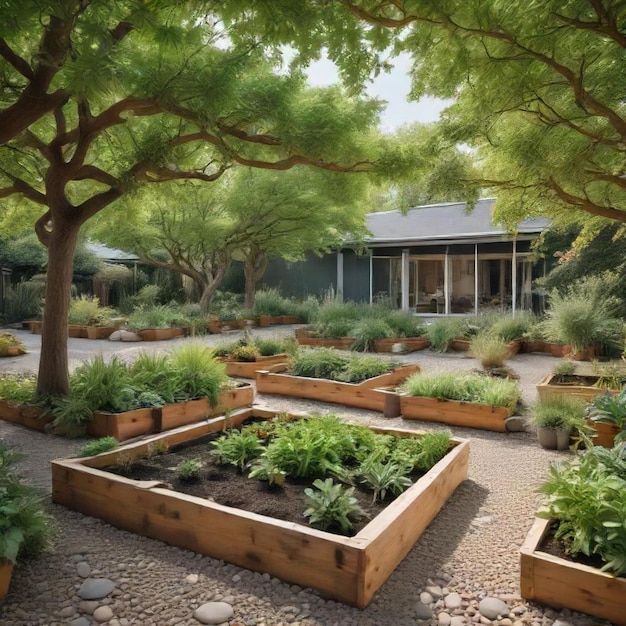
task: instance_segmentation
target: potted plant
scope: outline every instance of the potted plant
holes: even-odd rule
[[[118,327],[112,324],[114,312],[111,308],[100,306],[99,298],[86,295],[82,295],[78,298],[72,298],[70,308],[68,320],[69,324],[68,330],[70,337],[95,339],[106,338]]]
[[[626,440],[626,392],[622,391],[619,395],[614,395],[609,392],[596,396],[593,400],[589,408],[588,415],[589,420],[595,431],[594,444],[600,446],[609,448]]]
[[[546,508],[540,512],[521,549],[520,587],[522,597],[557,607],[583,612],[615,624],[625,624],[626,606],[626,527],[624,523],[626,507],[626,449],[623,444],[612,449],[591,446],[576,455],[576,459],[551,466],[549,480],[543,485],[542,490],[547,496]]]
[[[562,397],[557,397],[546,400],[541,400],[531,407],[531,423],[536,427],[539,444],[544,448],[549,449],[565,450],[569,448],[570,440],[573,430],[584,430],[585,420],[585,408],[583,402],[574,398]]]
[[[18,560],[35,556],[47,547],[51,532],[51,517],[43,511],[41,500],[33,488],[22,481],[15,472],[15,466],[24,456],[0,444],[0,600],[7,595],[13,567]]]
[[[295,346],[292,339],[272,338],[256,338],[245,338],[234,343],[217,345],[213,350],[214,355],[225,363],[227,375],[246,378],[255,378],[256,370],[265,369],[279,363],[288,363],[288,352],[292,353]]]

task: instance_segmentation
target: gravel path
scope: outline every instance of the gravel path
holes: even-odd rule
[[[519,549],[541,500],[535,489],[544,480],[549,463],[568,454],[541,450],[533,433],[502,434],[453,427],[454,435],[471,439],[469,479],[464,482],[374,598],[368,609],[360,610],[320,598],[317,593],[207,557],[118,530],[98,520],[49,504],[58,526],[54,550],[35,561],[15,568],[9,597],[0,609],[0,624],[6,626],[63,625],[84,626],[100,623],[112,626],[141,625],[197,625],[193,610],[208,602],[222,602],[233,607],[233,615],[222,624],[233,626],[405,626],[419,624],[454,626],[497,623],[501,626],[595,624],[599,621],[566,610],[558,612],[519,599]],[[79,443],[31,431],[0,421],[0,437],[8,444],[29,453],[23,471],[41,490],[50,492],[49,460],[71,454]],[[435,427],[421,422],[383,419],[379,414],[318,403],[266,395],[257,397],[257,404],[276,409],[336,413],[351,421],[425,430]],[[99,351],[131,358],[141,349],[168,350],[182,340],[144,345],[70,339],[71,365]],[[509,364],[520,377],[525,403],[534,402],[536,383],[554,368],[555,359],[539,355],[517,355]],[[401,357],[403,362],[419,362],[425,371],[473,369],[478,362],[464,355],[439,355],[425,351]],[[86,578],[105,578],[115,582],[115,589],[101,600],[81,600],[77,592]],[[16,359],[3,359],[0,369],[37,369],[38,336],[19,332],[32,354]],[[490,620],[477,608],[485,597],[502,599],[508,607],[501,619]],[[271,335],[293,329],[265,329],[254,332]],[[224,336],[201,339],[209,343],[224,341]]]

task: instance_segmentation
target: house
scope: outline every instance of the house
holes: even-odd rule
[[[475,313],[488,308],[519,310],[533,308],[532,281],[544,273],[543,263],[539,268],[531,261],[530,244],[549,225],[549,219],[522,220],[514,234],[493,223],[491,216],[494,199],[480,199],[469,213],[464,203],[435,204],[411,209],[405,214],[399,211],[372,213],[367,216],[367,225],[371,235],[365,242],[366,251],[356,252],[347,246],[331,255],[299,263],[272,265],[264,278],[265,285],[276,285],[299,296],[331,288],[345,300],[373,302],[380,298],[388,298],[399,308],[425,314]]]

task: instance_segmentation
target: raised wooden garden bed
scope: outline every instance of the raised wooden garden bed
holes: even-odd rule
[[[403,395],[399,397],[401,414],[404,419],[409,419],[438,422],[450,425],[504,432],[506,431],[506,419],[512,415],[512,411],[508,407],[493,406],[475,403],[425,397]]]
[[[599,379],[597,376],[588,376],[564,375],[548,374],[541,382],[536,385],[538,396],[543,401],[556,398],[569,397],[577,398],[586,402],[591,402],[598,395],[609,392],[616,396],[620,390],[607,390],[609,389],[594,386],[593,382]],[[560,380],[565,382],[556,382]]]
[[[422,350],[428,347],[430,342],[427,337],[409,337],[405,338],[390,338],[375,340],[373,346],[374,352],[381,353],[387,353],[394,352],[394,346],[401,346],[401,348],[396,351],[406,353]]]
[[[304,323],[302,319],[296,316],[283,315],[281,316],[259,315],[257,319],[259,327],[264,327],[272,325],[282,325],[299,324]]]
[[[27,427],[39,431],[44,431],[46,427],[53,419],[51,416],[43,416],[44,410],[38,406],[27,404],[18,404],[8,400],[0,399],[0,419]]]
[[[107,339],[114,331],[118,330],[118,326],[86,326],[86,335],[88,339],[96,340],[103,339]]]
[[[259,356],[256,361],[252,362],[235,361],[227,359],[222,359],[226,367],[226,374],[229,376],[254,379],[258,370],[262,369],[282,363],[287,363],[288,359],[287,354],[282,353],[277,355],[267,356]]]
[[[556,608],[565,608],[586,613],[595,617],[609,621],[617,625],[626,625],[626,578],[616,577],[592,567],[564,559],[541,551],[541,545],[549,530],[551,521],[537,518],[534,523],[520,551],[521,576],[520,580],[521,596],[526,599],[540,602]]]
[[[103,470],[119,462],[144,456],[158,446],[170,446],[241,424],[245,419],[271,417],[273,412],[248,409],[239,412],[150,437],[94,457],[52,461],[53,501],[121,528],[257,571],[265,572],[304,587],[313,587],[327,596],[363,608],[402,560],[459,484],[468,476],[469,442],[453,438],[454,448],[425,475],[395,500],[355,536],[350,538],[226,506],[204,499],[175,492],[157,481],[138,481],[109,473]],[[415,436],[414,431],[382,430],[398,436]]]
[[[0,564],[0,600],[3,600],[7,595],[9,590],[12,574],[13,567],[13,563],[9,561],[2,561]]]
[[[219,395],[218,403],[215,407],[211,406],[208,398],[203,398],[167,405],[157,408],[145,408],[119,413],[95,412],[92,421],[87,424],[87,434],[98,437],[113,436],[120,442],[131,438],[156,432],[161,432],[181,426],[197,422],[201,420],[251,405],[254,400],[254,388],[249,384],[243,383],[238,387],[223,391]]]
[[[144,341],[150,341],[167,340],[182,336],[183,336],[183,329],[171,327],[172,328],[152,329],[146,329],[138,331],[138,333]]]
[[[296,338],[299,345],[302,345],[314,347],[321,347],[343,349],[349,350],[356,340],[357,339],[351,337],[329,338],[323,338],[312,336],[297,336]]]
[[[287,365],[278,364],[269,371],[259,370],[256,375],[256,385],[258,393],[264,393],[299,397],[377,411],[383,413],[385,417],[396,417],[400,415],[400,407],[399,396],[393,389],[402,383],[410,376],[420,371],[419,365],[414,364],[401,366],[383,375],[369,379],[358,384],[339,382],[330,380],[296,376],[280,373],[286,371]]]

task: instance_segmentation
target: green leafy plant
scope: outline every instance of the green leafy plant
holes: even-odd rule
[[[71,438],[81,437],[85,435],[87,423],[91,421],[93,417],[93,411],[88,399],[80,395],[71,395],[67,396],[57,396],[50,398],[51,410],[53,417],[52,425],[56,433]]]
[[[574,555],[581,553],[588,556],[597,555],[603,560],[602,570],[622,577],[626,572],[626,495],[626,448],[622,444],[610,450],[593,447],[578,455],[575,461],[555,465],[551,467],[548,481],[542,486],[542,492],[548,496],[547,509],[539,513],[540,517],[556,520],[557,526],[555,537],[562,542],[568,551]]]
[[[595,396],[589,409],[588,415],[592,422],[598,422],[611,424],[617,427],[620,431],[615,438],[615,444],[618,445],[626,440],[626,394],[623,390],[619,395],[616,396],[610,393],[606,393]]]
[[[15,466],[24,456],[10,449],[4,444],[0,442],[0,562],[7,561],[14,563],[19,559],[35,556],[48,547],[52,532],[53,524],[52,518],[44,511],[41,500],[32,487],[24,483],[15,473]]]
[[[358,473],[359,478],[364,483],[373,491],[373,502],[379,499],[384,500],[387,494],[390,493],[397,496],[411,486],[412,482],[408,475],[410,471],[411,467],[399,463],[389,462],[385,463],[375,459],[370,460],[366,459],[363,463]]]
[[[281,338],[277,337],[273,338],[269,337],[265,338],[258,337],[254,339],[254,344],[256,347],[260,356],[271,356],[283,353],[293,353],[296,345],[292,338]]]
[[[107,436],[87,443],[80,447],[77,453],[80,457],[92,456],[109,451],[118,447],[119,443],[113,436]]]
[[[201,462],[195,459],[187,459],[176,465],[176,474],[180,480],[190,482],[198,479],[203,466]]]
[[[353,524],[349,517],[364,516],[365,512],[360,507],[357,500],[353,495],[355,487],[345,488],[340,484],[335,484],[331,478],[323,480],[317,479],[312,483],[316,490],[309,488],[305,489],[306,501],[308,508],[304,511],[304,516],[309,518],[309,523],[314,527],[322,530],[326,530],[332,527],[337,527],[345,534],[349,532]]]
[[[385,317],[385,321],[391,329],[392,333],[391,337],[396,337],[401,338],[422,336],[426,334],[426,326],[424,322],[410,313],[404,311],[394,310],[388,313]]]
[[[241,345],[236,347],[231,351],[229,357],[236,361],[247,362],[255,362],[260,354],[255,344],[251,344],[249,345]]]
[[[6,400],[19,404],[28,403],[32,403],[35,401],[37,380],[35,376],[30,374],[15,374],[3,373],[0,379],[0,398]]]
[[[358,383],[371,378],[387,373],[399,364],[389,361],[384,361],[374,356],[364,355],[352,355],[341,372],[336,378],[339,381],[351,383]]]
[[[17,322],[33,318],[40,318],[42,302],[45,286],[43,281],[36,280],[26,281],[23,280],[12,286],[5,300],[5,312],[3,318],[5,323]]]
[[[514,318],[512,315],[500,316],[490,327],[490,332],[499,337],[505,342],[509,342],[524,337],[537,322],[537,318],[533,313],[526,311],[517,311]]]
[[[150,306],[142,305],[135,309],[130,315],[128,319],[128,326],[131,330],[138,331],[148,329],[158,329],[169,328],[176,324],[174,323],[181,320],[181,314],[175,309],[167,305],[158,305]]]
[[[622,390],[626,384],[626,371],[624,368],[623,363],[611,362],[602,363],[596,360],[592,361],[592,373],[599,378],[593,385],[599,388],[603,389]]]
[[[303,349],[298,351],[290,360],[290,372],[296,376],[319,378],[334,379],[345,367],[349,359],[338,351],[328,348],[321,349]]]
[[[213,452],[217,457],[221,463],[236,465],[242,472],[248,464],[263,453],[264,448],[255,433],[236,430],[231,430],[228,434],[224,435],[212,444],[214,448]]]

